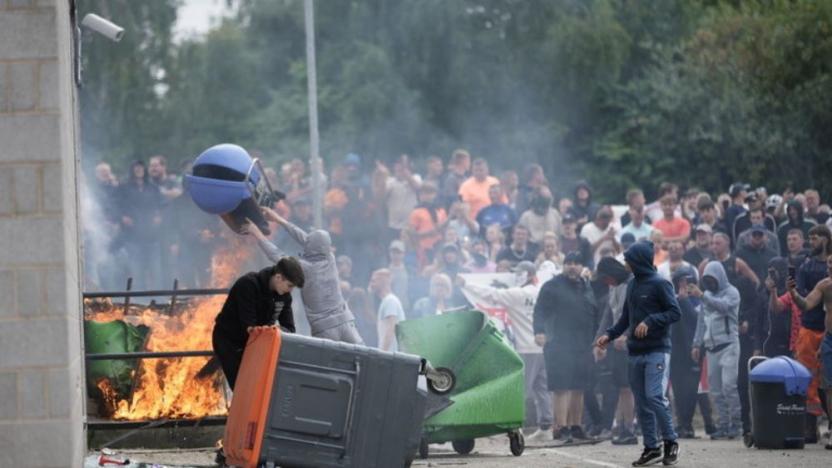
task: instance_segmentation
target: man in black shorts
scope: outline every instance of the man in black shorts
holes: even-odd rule
[[[212,338],[213,350],[219,361],[229,385],[233,391],[250,329],[257,326],[279,325],[283,331],[294,333],[295,329],[292,307],[291,291],[296,287],[303,288],[305,280],[303,269],[294,257],[284,257],[276,264],[256,272],[250,272],[237,279],[230,291],[221,311],[216,318]]]
[[[548,388],[554,392],[554,411],[555,415],[554,438],[566,442],[587,439],[581,424],[584,407],[584,392],[589,382],[592,365],[592,352],[591,345],[597,321],[597,305],[593,291],[583,273],[584,268],[580,254],[571,251],[565,257],[563,273],[552,278],[542,286],[534,309],[533,326],[536,341],[544,350]]]

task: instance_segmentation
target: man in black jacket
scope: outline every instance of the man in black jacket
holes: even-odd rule
[[[596,340],[596,346],[604,349],[609,342],[628,332],[629,373],[631,388],[635,399],[638,419],[642,429],[645,449],[640,457],[632,466],[645,466],[656,463],[660,458],[666,466],[674,464],[678,461],[679,447],[668,402],[665,396],[668,383],[671,345],[670,326],[679,320],[681,313],[672,285],[658,274],[653,264],[654,245],[648,241],[641,241],[631,246],[625,253],[626,266],[634,273],[634,279],[630,281],[622,314],[616,324]],[[657,422],[660,427],[664,443],[664,454],[659,446]]]
[[[593,291],[589,283],[582,275],[583,268],[579,253],[571,252],[566,255],[564,262],[564,272],[547,281],[541,288],[533,311],[533,326],[536,344],[542,346],[547,375],[548,389],[554,393],[554,412],[556,421],[555,438],[568,443],[574,439],[583,440],[588,438],[581,427],[584,405],[584,392],[590,381],[592,366],[591,342],[595,332],[597,321],[597,305]]]
[[[303,288],[305,280],[303,270],[297,260],[292,257],[284,257],[275,265],[263,269],[258,272],[250,272],[237,279],[230,291],[221,311],[216,318],[212,339],[213,349],[221,365],[229,385],[233,391],[250,329],[257,326],[279,325],[283,331],[294,333],[295,327],[292,309],[291,291],[296,287]]]

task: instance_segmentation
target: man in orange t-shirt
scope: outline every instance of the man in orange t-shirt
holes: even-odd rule
[[[459,189],[459,194],[462,200],[469,205],[471,219],[475,219],[480,210],[491,203],[489,195],[489,190],[492,185],[499,184],[499,179],[489,175],[489,169],[488,164],[483,158],[477,158],[473,163],[472,172],[472,176],[462,183]],[[502,203],[508,203],[507,197],[503,193],[502,198]]]
[[[661,206],[663,217],[653,223],[653,227],[663,233],[665,242],[681,241],[679,242],[686,243],[690,236],[691,226],[689,221],[681,217],[676,215],[677,198],[671,194],[667,194],[661,200]]]
[[[437,186],[430,182],[424,182],[419,190],[419,205],[410,213],[406,233],[411,245],[415,249],[420,267],[427,265],[430,261],[428,254],[442,238],[442,233],[447,223],[447,217],[444,209],[435,203],[438,192]]]

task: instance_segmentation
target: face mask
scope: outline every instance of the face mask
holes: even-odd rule
[[[714,280],[707,280],[703,281],[703,287],[708,291],[709,291],[713,293],[717,293],[718,291],[718,283]]]

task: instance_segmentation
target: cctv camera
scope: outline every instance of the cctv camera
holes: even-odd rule
[[[121,40],[124,34],[124,29],[108,20],[97,15],[90,13],[85,16],[82,21],[82,25],[106,37],[112,41],[117,42]]]

